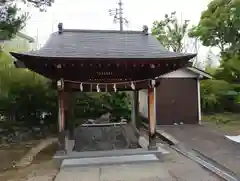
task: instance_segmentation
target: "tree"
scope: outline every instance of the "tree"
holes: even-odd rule
[[[10,39],[20,30],[25,26],[25,22],[27,18],[27,14],[24,13],[20,15],[17,14],[18,10],[17,6],[16,5],[12,5],[12,3],[6,3],[0,6],[0,40],[3,40]]]
[[[28,17],[28,13],[22,12],[21,13],[21,9],[17,8],[17,0],[1,0],[0,5],[0,40],[3,40],[10,39],[19,31],[25,26],[25,23]],[[41,11],[46,10],[46,7],[51,5],[52,4],[54,0],[22,0],[23,2],[27,4],[27,3],[32,5],[40,9]]]
[[[55,125],[56,129],[58,108],[57,101],[57,91],[52,88],[51,80],[47,79],[44,77],[31,71],[24,69],[16,69],[12,63],[12,57],[5,52],[0,52],[0,116],[4,116],[8,120],[15,124],[16,123],[20,126],[26,127]],[[130,104],[128,95],[124,92],[100,93],[84,93],[82,92],[77,94],[74,108],[76,109],[73,119],[84,118],[90,118],[95,119],[110,111],[115,121],[119,121],[121,117],[128,119],[130,118]],[[43,119],[43,113],[48,115]],[[7,125],[11,124],[7,120]],[[43,120],[45,124],[40,124]]]
[[[207,10],[203,11],[199,24],[191,29],[190,34],[189,32],[190,37],[195,37],[200,38],[204,46],[219,47],[222,54],[229,49],[236,51],[239,51],[240,47],[240,0],[214,0],[209,3]]]
[[[209,4],[207,9],[202,12],[201,18],[198,25],[194,27],[190,30],[189,35],[191,37],[199,38],[203,45],[209,47],[218,47],[220,50],[220,67],[215,69],[210,69],[209,71],[210,66],[207,67],[207,71],[213,72],[215,78],[221,80],[208,80],[201,82],[201,90],[202,106],[204,111],[236,111],[235,107],[239,107],[238,95],[234,93],[239,92],[239,85],[233,83],[239,81],[240,75],[240,0],[212,0]]]
[[[166,14],[165,17],[165,19],[160,21],[154,21],[152,29],[152,34],[156,36],[158,40],[162,43],[164,47],[175,52],[182,52],[184,49],[184,44],[183,42],[184,38],[187,34],[187,29],[189,24],[189,20],[185,20],[182,25],[176,17],[176,12],[172,12],[170,15]]]
[[[220,67],[216,70],[215,75],[216,78],[228,81],[229,82],[238,82],[239,84],[240,74],[240,54],[231,54],[225,53],[225,54],[222,58]]]
[[[28,3],[33,5],[38,8],[40,8],[41,11],[47,10],[46,9],[47,6],[51,6],[54,1],[55,0],[21,0],[25,3]]]
[[[228,82],[221,80],[203,80],[201,83],[201,105],[204,112],[209,112],[224,111],[228,111],[226,110],[230,108],[227,105],[228,99],[232,96],[227,96],[227,93],[233,91],[234,91],[234,89],[233,85],[228,83]],[[232,103],[235,101],[234,99]]]
[[[240,69],[239,65],[240,59],[240,0],[214,0],[208,4],[208,8],[202,13],[200,21],[197,26],[192,28],[189,34],[190,37],[195,37],[199,38],[204,46],[214,47],[218,47],[220,50],[220,57],[221,59],[220,64],[220,68],[216,71],[215,76],[216,78],[223,79],[230,82],[238,80],[240,77]]]

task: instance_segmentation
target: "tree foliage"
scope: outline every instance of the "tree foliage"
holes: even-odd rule
[[[0,127],[9,133],[9,137],[17,132],[25,133],[30,132],[36,134],[35,129],[45,133],[49,133],[49,131],[57,131],[58,127],[58,102],[57,91],[52,88],[51,81],[35,73],[28,70],[15,68],[12,64],[12,59],[5,53],[1,52],[0,61]],[[70,123],[79,123],[78,118],[86,120],[87,118],[94,119],[98,118],[103,114],[110,112],[113,117],[113,121],[119,121],[121,117],[130,118],[130,107],[129,98],[126,93],[120,92],[112,93],[78,93],[74,104],[75,114],[69,118],[67,113],[65,118],[66,122],[66,126]]]
[[[226,104],[226,98],[228,101],[232,101],[231,105],[235,105],[239,103],[237,96],[239,91],[238,86],[234,83],[239,83],[240,73],[240,0],[212,0],[209,4],[206,10],[202,12],[201,18],[198,25],[192,28],[189,34],[191,37],[195,37],[199,38],[204,46],[213,47],[218,47],[220,50],[220,67],[216,68],[213,72],[215,78],[221,82],[225,82],[224,84],[214,81],[210,80],[202,83],[202,87],[201,87],[203,102],[211,102],[212,100],[212,105],[217,105],[223,108],[229,108],[229,105]],[[228,91],[233,93],[232,94],[226,95]]]
[[[158,40],[162,43],[164,47],[175,52],[182,52],[184,48],[184,45],[183,40],[187,33],[187,29],[189,24],[189,20],[185,20],[183,23],[179,22],[179,21],[176,16],[176,12],[172,12],[170,15],[166,14],[165,17],[165,19],[160,21],[154,21],[152,29],[152,34],[156,36]]]
[[[199,24],[195,27],[193,27],[189,34],[192,37],[199,37],[202,42],[204,46],[219,47],[223,54],[227,49],[231,49],[235,51],[239,51],[240,47],[240,0],[214,0],[209,3],[207,10],[203,11]]]
[[[240,93],[240,88],[239,84],[233,84],[223,80],[205,80],[201,82],[201,103],[202,111],[206,113],[227,112],[239,112],[240,108],[239,99],[240,101],[240,96],[239,91]]]
[[[47,10],[46,9],[47,6],[51,6],[54,2],[54,0],[21,0],[25,3],[28,3],[33,5],[34,6],[38,8],[40,8],[41,11]]]
[[[26,12],[22,12],[17,6],[17,0],[1,0],[0,3],[0,40],[3,40],[10,39],[19,31],[25,26],[26,21],[28,17],[28,13]],[[38,8],[42,11],[46,9],[47,6],[51,6],[51,5],[53,2],[53,0],[22,0],[25,4],[27,3],[32,5]]]
[[[112,92],[110,93],[100,93],[102,94],[96,93],[78,93],[76,99],[75,109],[75,113],[77,118],[87,118],[96,119],[100,117],[102,115],[106,113],[111,113],[113,117],[113,121],[119,121],[122,116],[126,119],[130,119],[131,110],[129,106],[130,106],[129,97],[125,92]]]
[[[30,71],[23,69],[18,69],[13,66],[13,61],[11,57],[7,53],[2,51],[0,54],[0,115],[5,117],[10,120],[16,120],[20,123],[22,123],[26,126],[39,125],[42,118],[42,113],[50,113],[55,123],[56,121],[57,101],[56,92],[50,88],[51,82],[43,77]]]
[[[3,4],[5,5],[0,6],[0,40],[11,39],[18,31],[24,27],[27,16],[28,15],[24,13],[20,15],[17,14],[18,10],[17,6],[10,3]]]
[[[0,116],[4,117],[8,120],[7,123],[11,122],[28,128],[54,125],[55,130],[57,128],[58,102],[57,93],[58,92],[51,87],[51,81],[31,71],[24,69],[18,69],[13,66],[11,57],[5,52],[0,52]],[[130,118],[130,104],[128,95],[123,92],[116,92],[111,93],[81,93],[77,94],[74,106],[75,110],[75,116],[71,119],[83,118],[87,119],[88,118],[95,119],[108,112],[111,113],[115,121],[119,121],[121,117]],[[48,116],[43,116],[44,114]]]
[[[227,81],[233,83],[239,83],[240,73],[240,55],[238,54],[228,54],[228,56],[222,56],[221,63],[220,67],[215,71],[215,77],[219,79]]]

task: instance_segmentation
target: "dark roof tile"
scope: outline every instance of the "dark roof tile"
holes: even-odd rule
[[[186,54],[178,53],[174,52],[170,52],[162,46],[160,42],[152,35],[146,35],[139,31],[125,31],[101,30],[64,30],[62,34],[56,32],[52,34],[46,44],[40,50],[24,53],[29,55],[45,57],[68,57],[91,58],[167,58],[189,56]]]

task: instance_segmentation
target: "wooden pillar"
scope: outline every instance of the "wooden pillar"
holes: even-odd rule
[[[59,80],[58,83],[58,103],[59,107],[58,120],[59,133],[58,140],[59,151],[61,151],[66,152],[65,143],[65,103],[64,82],[63,80]]]
[[[138,91],[134,90],[132,93],[132,121],[133,125],[137,127],[138,126],[139,116],[139,95]]]
[[[58,92],[58,96],[59,112],[58,121],[59,125],[58,123],[59,127],[59,132],[60,132],[64,131],[65,127],[65,116],[64,111],[65,113],[64,108],[65,110],[64,101],[64,92],[63,90],[59,90]]]
[[[151,83],[151,88],[148,88],[148,110],[149,130],[149,144],[148,148],[149,150],[153,150],[157,149],[156,142],[156,95],[155,80],[152,80]]]
[[[67,110],[66,113],[67,111],[66,120],[67,118],[68,127],[69,135],[69,139],[72,140],[74,136],[74,130],[75,126],[74,123],[75,115],[74,111],[75,107],[75,96],[74,92],[68,92]]]

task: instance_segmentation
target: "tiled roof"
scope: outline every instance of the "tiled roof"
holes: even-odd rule
[[[161,58],[186,57],[190,56],[194,57],[194,55],[171,52],[164,48],[161,44],[155,37],[150,34],[146,35],[140,31],[125,31],[101,30],[70,30],[64,29],[61,35],[57,32],[52,34],[47,42],[40,50],[24,53],[28,55],[47,57],[75,57],[84,58]]]

